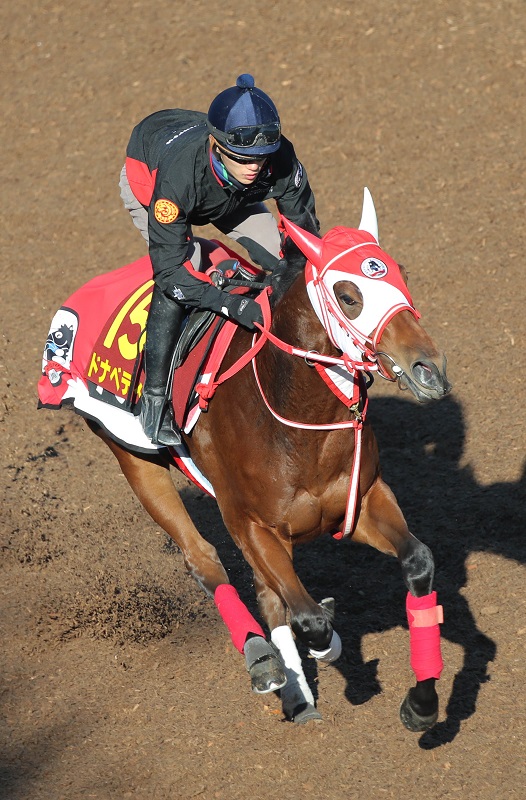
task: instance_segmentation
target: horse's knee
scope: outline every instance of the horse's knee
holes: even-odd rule
[[[406,585],[409,591],[413,596],[420,597],[427,595],[432,591],[434,575],[434,559],[430,548],[414,537],[411,537],[399,555],[399,560],[401,565],[403,578]]]
[[[182,551],[183,559],[187,570],[191,576],[195,579],[198,584],[209,596],[213,597],[218,586],[229,582],[228,576],[224,567],[216,551],[215,547],[198,535],[194,546],[187,546]]]
[[[318,607],[315,611],[304,611],[299,613],[291,614],[291,628],[300,641],[310,649],[318,651],[323,651],[328,649],[331,644],[333,633],[332,625],[328,614],[322,607]]]

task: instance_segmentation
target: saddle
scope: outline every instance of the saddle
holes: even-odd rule
[[[171,397],[175,420],[177,425],[180,429],[185,429],[187,419],[200,399],[196,389],[201,373],[219,333],[228,323],[225,319],[210,311],[193,310],[189,315],[182,334],[174,352],[167,390],[167,397]],[[226,346],[217,355],[218,367],[226,353]]]
[[[219,368],[238,325],[208,310],[190,309],[184,322],[182,331],[173,353],[166,395],[172,402],[175,420],[179,428],[188,430],[187,419],[199,402],[199,394],[196,388],[205,365],[215,373]],[[219,284],[224,291],[254,295],[254,290],[263,287],[264,273],[253,268],[249,271],[236,259],[226,259],[226,267],[232,267],[219,274]],[[136,417],[140,412],[142,389],[144,382],[144,351],[140,341],[146,332],[146,324],[141,333],[129,385],[123,407]],[[98,399],[108,402],[121,404],[122,400],[112,387],[104,386],[102,392],[99,378],[96,382],[87,377],[90,394],[96,390]],[[110,318],[93,351],[102,352],[108,337],[105,331],[114,321]],[[109,360],[112,364],[118,356],[119,340],[115,337],[112,341],[116,346]],[[216,266],[211,266],[209,273],[217,272]],[[199,416],[194,414],[193,426]],[[115,312],[115,318],[119,317],[119,308]],[[201,402],[200,411],[204,408]]]

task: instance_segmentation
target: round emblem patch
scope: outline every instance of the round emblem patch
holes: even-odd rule
[[[174,203],[166,199],[160,199],[155,202],[154,211],[155,218],[159,223],[168,224],[174,222],[177,218],[179,214],[179,207]]]
[[[368,277],[376,279],[386,277],[388,270],[387,265],[381,260],[374,258],[367,258],[361,263],[361,272]]]

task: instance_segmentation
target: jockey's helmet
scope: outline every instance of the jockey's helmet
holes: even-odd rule
[[[221,146],[238,155],[263,158],[278,150],[281,136],[280,121],[277,109],[270,97],[255,85],[253,75],[243,74],[237,78],[236,85],[223,91],[214,98],[208,112],[208,128],[213,136]]]

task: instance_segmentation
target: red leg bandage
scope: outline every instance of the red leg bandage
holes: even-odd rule
[[[260,636],[265,637],[264,631],[251,614],[239,597],[237,590],[231,584],[222,584],[217,587],[214,596],[214,600],[220,614],[230,633],[234,645],[239,652],[243,653],[245,642],[248,634],[253,633]]]
[[[432,677],[439,680],[443,667],[440,645],[440,630],[439,626],[443,621],[443,607],[436,604],[436,591],[431,594],[417,598],[408,593],[406,600],[406,607],[410,636],[410,663],[418,682]]]

